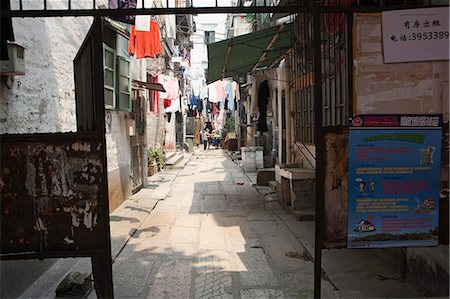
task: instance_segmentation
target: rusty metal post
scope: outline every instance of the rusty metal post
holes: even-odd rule
[[[325,176],[325,144],[322,126],[322,109],[323,111],[322,94],[321,43],[321,10],[316,6],[313,12],[313,23],[314,77],[314,120],[315,126],[314,131],[314,135],[316,154],[316,198],[315,221],[315,243],[314,266],[314,298],[321,298],[321,271],[322,255],[321,256],[324,222],[324,205],[325,201],[324,196],[324,188],[323,183]]]
[[[94,106],[94,112],[96,117],[95,122],[96,133],[98,141],[103,145],[102,149],[103,161],[103,184],[102,189],[105,214],[105,230],[103,246],[101,255],[91,256],[92,269],[95,289],[98,298],[114,298],[112,269],[111,246],[109,215],[109,201],[108,194],[106,150],[105,127],[104,83],[103,74],[103,29],[101,17],[94,17],[93,33],[93,82],[93,90],[95,103]]]

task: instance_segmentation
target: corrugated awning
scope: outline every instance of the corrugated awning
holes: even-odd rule
[[[288,54],[292,48],[292,23],[278,26],[235,37],[208,45],[208,64],[207,81],[210,83],[224,78],[270,68],[277,66],[284,56]]]

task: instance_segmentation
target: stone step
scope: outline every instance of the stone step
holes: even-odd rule
[[[165,168],[172,169],[176,167],[179,162],[183,160],[184,156],[184,154],[180,152],[178,152],[173,155],[167,160],[165,162]]]
[[[168,151],[164,153],[165,161],[167,161],[174,157],[177,153],[177,151]]]

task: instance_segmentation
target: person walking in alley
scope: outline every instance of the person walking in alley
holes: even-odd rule
[[[204,147],[204,151],[205,149],[206,151],[209,146],[209,129],[205,127],[203,131],[202,136],[202,138]]]

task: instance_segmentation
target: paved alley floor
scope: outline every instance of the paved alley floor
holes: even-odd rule
[[[305,249],[278,218],[266,208],[262,197],[239,167],[227,157],[226,153],[220,150],[210,150],[205,152],[199,150],[178,174],[167,197],[158,203],[154,209],[137,230],[115,261],[113,269],[114,273],[115,296],[119,298],[131,297],[136,298],[304,298],[311,297],[313,293],[313,263],[303,256]],[[324,282],[326,292],[332,296],[333,287],[329,283]]]
[[[111,215],[111,228],[114,288],[115,298],[313,298],[313,269],[314,221],[299,221],[282,209],[268,188],[254,188],[250,178],[233,162],[225,151],[213,149],[208,151],[198,150],[186,160],[182,169],[167,170],[149,178],[149,185],[128,200]],[[322,283],[322,298],[399,297],[410,298],[423,297],[418,291],[404,283],[383,278],[394,275],[385,265],[393,265],[382,251],[371,251],[370,256],[374,259],[367,268],[361,269],[368,256],[367,251],[350,255],[340,251],[324,251],[324,266],[330,269]],[[90,259],[62,259],[23,294],[22,298],[54,298],[54,290],[67,271],[90,271]],[[374,271],[384,275],[378,280]],[[96,298],[95,292],[91,292],[88,298]]]

